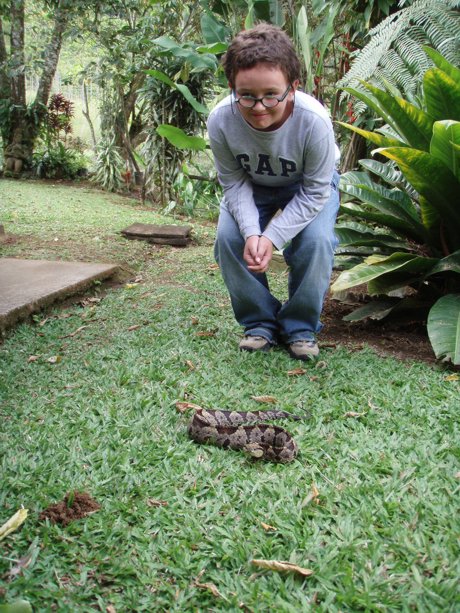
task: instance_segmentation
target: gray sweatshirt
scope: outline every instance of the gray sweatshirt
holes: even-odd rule
[[[254,129],[243,119],[235,102],[231,106],[231,95],[222,100],[210,113],[207,124],[208,132],[219,180],[224,190],[225,204],[236,221],[245,240],[252,235],[261,235],[258,212],[253,197],[253,184],[277,187],[299,183],[299,190],[280,215],[274,217],[263,233],[279,249],[306,227],[316,216],[327,202],[330,192],[330,185],[336,159],[336,148],[331,121],[327,112],[315,98],[296,90],[293,113],[278,129],[266,132]]]

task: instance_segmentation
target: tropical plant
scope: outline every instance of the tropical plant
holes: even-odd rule
[[[415,308],[427,311],[432,307],[428,320],[428,332],[437,356],[447,358],[460,365],[460,217],[459,197],[460,189],[460,71],[433,49],[424,48],[436,67],[427,70],[423,79],[423,95],[421,108],[389,92],[362,81],[366,93],[348,87],[349,92],[369,106],[386,124],[373,132],[349,124],[341,124],[360,134],[379,147],[375,152],[391,161],[385,163],[377,159],[360,161],[364,171],[347,173],[342,176],[340,188],[348,201],[342,204],[340,220],[337,230],[343,250],[364,260],[350,269],[342,272],[331,288],[334,293],[365,283],[371,296],[378,297],[346,317],[349,321],[369,317],[381,319],[393,313]],[[442,342],[433,341],[441,335]]]
[[[109,191],[117,191],[122,187],[123,183],[122,173],[124,169],[124,161],[120,153],[115,144],[115,137],[112,140],[103,142],[97,149],[96,166],[96,170],[92,181],[97,183]]]
[[[73,179],[86,173],[87,165],[87,160],[83,154],[73,149],[66,147],[63,142],[58,141],[57,143],[47,145],[42,149],[38,148],[33,155],[32,167],[35,171],[38,177],[42,178],[65,179]]]
[[[423,46],[429,46],[437,50],[452,64],[457,65],[460,61],[460,47],[458,43],[460,36],[460,23],[458,11],[459,0],[417,0],[411,4],[400,0],[400,10],[389,15],[368,32],[368,41],[355,57],[350,68],[338,83],[340,88],[352,87],[360,89],[360,81],[366,81],[382,86],[390,85],[408,100],[416,104],[420,92],[423,75],[433,64],[423,50]],[[367,106],[358,106],[354,109],[357,114]]]

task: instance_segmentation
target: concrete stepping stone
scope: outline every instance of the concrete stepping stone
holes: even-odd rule
[[[122,235],[129,239],[140,240],[144,240],[151,243],[162,244],[166,244],[174,246],[187,246],[191,240],[190,235],[192,228],[191,226],[161,225],[135,223],[121,231]]]
[[[113,264],[36,260],[26,260],[11,258],[0,258],[0,334],[20,321],[39,311],[57,301],[85,291],[96,281],[101,281],[110,278],[119,270],[118,266]]]

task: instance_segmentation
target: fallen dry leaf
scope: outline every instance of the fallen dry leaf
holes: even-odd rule
[[[204,410],[200,406],[193,403],[181,401],[177,401],[175,404],[177,412],[183,413],[187,411],[189,409],[200,410]]]
[[[200,322],[199,321],[198,317],[194,316],[192,316],[191,319],[191,323],[192,325],[196,325]]]
[[[147,501],[147,505],[151,507],[156,507],[167,506],[168,504],[168,502],[167,501],[150,498]]]
[[[0,528],[0,541],[4,538],[9,534],[14,531],[18,529],[26,519],[28,514],[28,509],[21,508],[3,524]]]
[[[315,368],[320,369],[326,369],[328,366],[327,362],[323,361],[325,360],[321,360],[317,362]]]
[[[345,418],[357,418],[362,417],[366,415],[366,412],[361,412],[348,411],[342,416]]]
[[[141,326],[140,324],[135,324],[137,325],[132,325],[127,328],[127,331],[133,331],[138,329],[142,327]]]
[[[261,525],[264,530],[268,532],[271,531],[277,531],[277,528],[268,524],[261,522]]]
[[[264,569],[271,570],[279,572],[294,572],[306,577],[313,575],[313,571],[288,562],[272,560],[253,559],[251,562],[254,565]]]
[[[31,553],[23,557],[18,560],[16,565],[11,568],[8,573],[8,578],[11,580],[17,577],[21,574],[24,569],[28,568],[32,560],[33,554]]]
[[[201,337],[212,337],[216,335],[217,330],[212,330],[208,331],[201,331],[196,333],[196,336]]]
[[[214,596],[218,598],[222,598],[221,594],[215,585],[216,584],[210,583],[201,583],[197,581],[192,584],[197,588],[209,590],[213,595]]]
[[[306,370],[302,368],[295,368],[297,369],[290,370],[287,372],[288,376],[294,376],[303,375],[307,373],[307,370]]]
[[[186,362],[185,362],[187,366],[188,366],[190,370],[195,370],[196,367],[195,366],[191,360],[186,360]]]
[[[30,355],[27,361],[29,363],[34,362],[38,360],[40,356],[38,355]]]
[[[319,492],[315,484],[313,483],[311,487],[311,491],[309,493],[302,502],[301,507],[302,505],[302,508],[306,506],[311,502],[313,501],[317,504],[319,504]]]
[[[267,395],[264,395],[260,396],[251,396],[251,399],[255,400],[256,402],[263,403],[270,403],[274,404],[278,402],[276,398],[272,396]]]
[[[63,339],[73,337],[77,334],[89,326],[87,325],[82,325],[73,332],[68,334],[68,335],[61,336],[58,338]]]
[[[456,374],[452,374],[447,376],[443,379],[446,381],[456,381],[460,380],[460,375]]]

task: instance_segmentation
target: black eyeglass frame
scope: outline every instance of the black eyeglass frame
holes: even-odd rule
[[[248,95],[244,95],[237,99],[236,91],[233,89],[233,95],[236,103],[240,104],[242,108],[249,109],[254,108],[258,101],[265,107],[263,108],[275,108],[286,98],[292,87],[291,83],[281,97],[267,95],[260,98],[256,98],[252,96]],[[267,98],[271,100],[276,100],[276,104],[272,105],[266,105],[263,100]],[[253,101],[251,106],[247,106],[241,103],[242,99]]]

